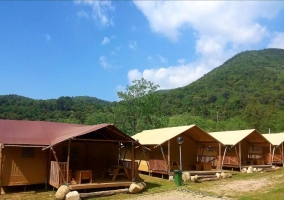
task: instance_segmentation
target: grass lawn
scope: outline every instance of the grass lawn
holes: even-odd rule
[[[187,182],[182,186],[176,186],[174,182],[167,181],[168,180],[141,174],[141,177],[147,185],[147,190],[140,194],[119,194],[112,196],[98,198],[103,200],[110,199],[122,199],[133,198],[137,197],[156,193],[160,193],[172,190],[180,189],[194,191],[221,197],[230,197],[236,199],[245,200],[256,199],[271,200],[269,199],[277,200],[284,199],[284,168],[280,168],[282,169],[272,172],[267,172],[261,173],[257,172],[252,174],[246,174],[238,172],[232,171],[227,171],[228,173],[232,173],[233,177],[231,178],[214,181],[202,182],[199,183]],[[55,192],[51,191],[39,190],[34,191],[20,192],[1,195],[0,198],[1,200],[20,199],[38,200],[40,199],[53,200]]]

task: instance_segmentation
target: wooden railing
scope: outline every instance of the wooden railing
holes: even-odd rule
[[[151,171],[156,172],[167,172],[168,170],[168,165],[166,161],[158,159],[150,159],[149,162],[149,167]]]
[[[237,157],[231,156],[224,156],[220,159],[222,159],[221,161],[221,163],[223,159],[223,166],[239,166],[239,159]]]
[[[131,165],[131,161],[129,160],[120,160],[119,162],[127,169],[129,174],[131,174],[131,167],[132,169]],[[134,172],[134,176],[136,176],[138,173],[138,169],[139,165],[138,167],[138,162],[134,162],[134,170],[135,168]]]
[[[283,160],[282,161],[282,156],[278,154],[276,154],[273,156],[273,160],[272,163],[271,163],[272,156],[271,154],[267,154],[265,155],[264,156],[264,161],[266,164],[270,164],[274,163],[277,164],[282,164]]]
[[[64,183],[64,180],[60,172],[59,167],[56,161],[51,161],[50,169],[49,184],[57,188]],[[60,162],[59,164],[63,174],[63,175],[66,180],[66,167],[67,163],[65,162]],[[70,169],[69,172],[69,177],[66,181],[70,182],[71,180],[72,171]]]

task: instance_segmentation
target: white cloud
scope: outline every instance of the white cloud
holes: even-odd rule
[[[160,62],[165,63],[169,62],[168,61],[167,58],[164,57],[160,55],[158,55]]]
[[[108,37],[104,37],[102,43],[102,45],[106,45],[106,44],[110,43],[110,39]]]
[[[112,68],[112,65],[109,63],[108,62],[105,56],[101,56],[99,60],[100,60],[100,64],[102,65],[104,69],[108,69]]]
[[[186,63],[186,59],[182,58],[180,59],[178,59],[178,63],[181,64],[182,64]]]
[[[142,73],[138,71],[140,70],[135,69],[131,70],[128,72],[128,77],[129,83],[132,83],[133,80],[140,80],[142,77]]]
[[[148,56],[147,59],[148,61],[152,61],[153,59],[153,57],[152,56]]]
[[[177,66],[171,66],[154,69],[147,69],[141,72],[136,69],[136,74],[142,74],[143,77],[161,86],[161,89],[166,89],[184,86],[199,78],[204,74],[223,63],[224,61],[240,51],[250,49],[267,39],[271,33],[265,25],[261,24],[261,20],[266,19],[270,20],[274,18],[284,6],[283,2],[271,1],[178,1],[133,1],[137,8],[144,14],[148,21],[151,29],[155,33],[160,34],[167,38],[173,42],[178,42],[181,35],[186,35],[187,31],[193,31],[195,38],[195,44],[196,60],[190,63],[186,63],[184,59],[178,60]],[[283,34],[278,34],[271,42],[270,46],[283,46],[278,43],[283,39]],[[133,80],[135,76],[128,76],[129,79]]]
[[[108,15],[108,11],[113,10],[114,10],[114,6],[112,5],[110,0],[105,0],[101,1],[101,0],[96,1],[88,0],[79,0],[75,1],[75,4],[80,5],[84,5],[89,6],[92,10],[92,11],[91,15],[94,20],[96,20],[98,19],[102,25],[113,25],[113,21],[112,20]],[[83,17],[88,18],[89,14],[85,11],[80,11],[76,14],[80,17]]]
[[[45,38],[47,42],[51,41],[51,36],[49,34],[45,34]]]
[[[89,18],[89,14],[83,10],[81,10],[77,12],[77,16],[80,18],[83,18],[88,19]]]
[[[128,45],[129,48],[133,50],[135,50],[137,48],[137,44],[136,41],[130,41]]]
[[[203,74],[208,72],[205,67],[201,65],[199,66],[183,65],[179,65],[181,66],[171,66],[166,68],[152,69],[146,69],[142,72],[140,72],[136,69],[129,71],[128,76],[129,82],[132,82],[134,80],[138,80],[142,78],[142,77],[149,81],[150,81],[161,86],[160,87],[159,89],[168,89],[175,88],[187,85],[189,84],[198,78],[200,78]]]
[[[269,45],[267,46],[270,48],[279,48],[284,49],[284,35],[283,31],[282,33],[277,32],[279,33],[276,33],[274,39],[273,37]]]

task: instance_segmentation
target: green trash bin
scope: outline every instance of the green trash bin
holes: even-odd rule
[[[174,170],[174,179],[175,183],[177,186],[181,186],[182,184],[182,170]]]

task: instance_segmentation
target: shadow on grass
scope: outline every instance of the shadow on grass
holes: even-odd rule
[[[146,186],[146,190],[154,189],[155,188],[159,188],[163,186],[160,184],[150,182],[146,182],[147,188]]]

